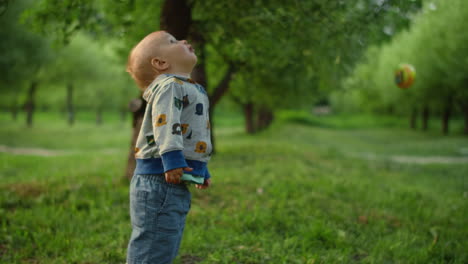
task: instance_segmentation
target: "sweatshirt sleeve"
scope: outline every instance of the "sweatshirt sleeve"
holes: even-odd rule
[[[178,168],[188,167],[185,159],[182,153],[183,147],[183,142],[182,131],[180,122],[183,103],[183,86],[175,82],[172,82],[160,88],[156,93],[152,105],[153,131],[155,139],[159,147],[159,154],[162,158],[164,172]]]

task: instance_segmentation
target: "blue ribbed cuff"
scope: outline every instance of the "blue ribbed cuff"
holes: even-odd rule
[[[183,155],[181,150],[177,150],[173,151],[167,152],[161,155],[164,169],[164,172],[166,172],[173,169],[179,168],[183,168],[188,167],[187,163]]]

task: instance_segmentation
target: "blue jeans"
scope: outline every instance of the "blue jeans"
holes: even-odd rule
[[[127,250],[127,264],[154,264],[171,263],[177,255],[180,245],[185,224],[186,216],[189,211],[191,204],[191,196],[190,192],[185,184],[171,184],[166,182],[163,175],[141,175],[135,174],[130,183],[130,212],[132,227],[132,231]]]

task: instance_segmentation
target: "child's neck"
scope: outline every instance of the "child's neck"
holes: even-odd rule
[[[182,76],[183,77],[190,78],[191,72],[183,71],[169,70],[171,71],[166,71],[162,73],[167,74]]]

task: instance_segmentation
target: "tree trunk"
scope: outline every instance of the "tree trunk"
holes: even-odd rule
[[[136,143],[142,123],[147,102],[143,98],[138,98],[131,101],[129,105],[129,108],[132,113],[132,137],[130,146],[130,150],[128,156],[127,166],[125,176],[127,178],[130,180],[132,178],[136,165],[135,154],[135,149]]]
[[[213,91],[209,96],[210,105],[209,110],[211,129],[215,128],[214,127],[215,120],[214,119],[214,115],[213,115],[215,107],[218,103],[222,97],[227,92],[229,88],[229,84],[235,72],[235,70],[234,66],[230,65],[223,78]],[[212,154],[215,154],[216,150],[216,145],[215,140],[214,133],[211,133],[212,150]],[[203,69],[203,74],[205,74],[204,71]],[[206,82],[206,77],[205,79],[205,84]]]
[[[265,119],[265,128],[268,128],[272,123],[274,119],[274,115],[273,111],[269,110],[268,111],[266,114]]]
[[[267,108],[262,107],[258,112],[257,117],[257,130],[263,130],[265,129],[272,123],[273,119],[273,112]]]
[[[461,105],[462,114],[464,118],[464,134],[467,135],[468,135],[468,103],[461,103],[460,107]]]
[[[191,16],[193,1],[189,0],[165,0],[163,6],[160,17],[160,28],[167,31],[177,39],[181,40],[190,37],[193,41],[199,56],[199,62],[193,72],[193,79],[200,84],[207,88],[207,82],[205,66],[205,40],[202,35],[204,31],[197,28]],[[126,175],[129,179],[132,177],[135,166],[134,151],[136,140],[138,135],[145,110],[146,103],[143,99],[143,108],[133,113],[133,129],[132,142],[128,162]],[[210,99],[210,116],[211,126],[213,129],[213,110],[220,97],[227,91],[229,82],[234,72],[233,70],[229,70],[219,85],[214,90]],[[213,133],[212,134],[213,154],[215,149]]]
[[[100,126],[100,124],[101,126],[103,121],[102,118],[102,111],[103,113],[102,107],[98,107],[96,111],[96,125]]]
[[[422,115],[422,129],[423,131],[427,131],[428,130],[429,116],[429,108],[426,104],[423,108]]]
[[[205,46],[206,42],[202,34],[198,28],[193,23],[189,34],[189,38],[191,43],[195,48],[197,52],[198,61],[195,67],[192,72],[191,77],[192,79],[201,85],[207,90],[208,88],[207,78],[206,71],[205,63],[206,59]],[[214,135],[213,130],[214,124],[215,122],[213,112],[214,114],[214,108],[215,104],[210,101],[209,111],[210,127],[211,132],[210,134],[210,138],[212,146],[212,150],[211,155],[214,155],[216,151],[216,144]]]
[[[184,39],[188,38],[195,47],[197,52],[198,62],[193,71],[191,77],[198,83],[207,89],[208,85],[205,61],[205,47],[206,41],[203,35],[203,30],[199,28],[197,24],[192,19],[191,13],[193,1],[187,0],[165,0],[162,11],[160,24],[161,28],[169,32],[177,39]],[[233,64],[228,66],[229,67],[223,78],[211,93],[209,93],[210,104],[209,111],[211,126],[213,129],[215,121],[213,115],[215,107],[221,98],[229,88],[229,83],[232,78],[235,71]],[[215,154],[216,147],[214,133],[211,133],[211,140],[213,148],[212,154]]]
[[[237,69],[234,65],[235,64],[230,64],[223,78],[210,95],[210,105],[215,106],[227,92],[229,88],[229,84],[233,77]]]
[[[213,132],[213,128],[215,123],[214,116],[214,109],[213,107],[209,107],[209,113],[210,131],[210,138],[212,146],[211,156],[212,154],[213,156],[216,152],[216,140]]]
[[[120,120],[123,124],[125,122],[127,117],[127,113],[126,109],[122,108],[119,112],[120,112]]]
[[[28,127],[32,127],[33,123],[33,117],[35,106],[35,93],[37,89],[38,82],[34,80],[33,80],[28,91],[28,98],[25,104],[25,109],[27,113],[26,123]]]
[[[442,131],[444,135],[447,135],[449,132],[449,123],[452,111],[452,106],[453,100],[452,96],[447,97],[447,101],[443,111],[442,118]]]
[[[413,108],[411,113],[410,120],[410,128],[412,129],[416,129],[417,113],[417,109],[415,108]]]
[[[265,123],[264,116],[264,111],[266,111],[262,108],[260,108],[256,113],[256,120],[255,124],[256,130],[257,132],[263,130],[264,126],[264,121]]]
[[[192,25],[190,32],[189,38],[191,43],[195,47],[197,55],[198,60],[196,65],[192,72],[191,77],[192,79],[201,85],[206,88],[208,87],[206,71],[205,63],[206,59],[206,55],[205,50],[206,41],[202,34],[196,27],[196,25]]]
[[[160,28],[168,32],[173,35],[176,39],[180,40],[185,39],[188,37],[192,23],[192,15],[191,17],[192,6],[188,3],[193,1],[181,0],[164,0],[163,7],[161,12],[160,23]]]
[[[253,103],[249,102],[249,103],[243,105],[245,118],[245,125],[246,131],[248,134],[252,134],[255,133],[254,114],[254,107]]]
[[[73,86],[70,82],[67,86],[67,105],[68,119],[68,123],[71,127],[74,124],[75,116],[73,105]]]
[[[17,121],[18,111],[17,101],[15,100],[12,105],[11,108],[12,119],[13,121]]]
[[[192,22],[191,12],[192,7],[187,0],[164,0],[163,7],[160,16],[160,28],[171,34],[178,40],[187,39]],[[146,101],[141,98],[138,99],[133,99],[130,103],[130,107],[133,114],[132,120],[133,130],[130,150],[129,152],[126,173],[126,177],[131,180],[136,164],[134,156],[134,150],[136,142],[141,126],[146,106]],[[142,102],[137,103],[139,99]]]

